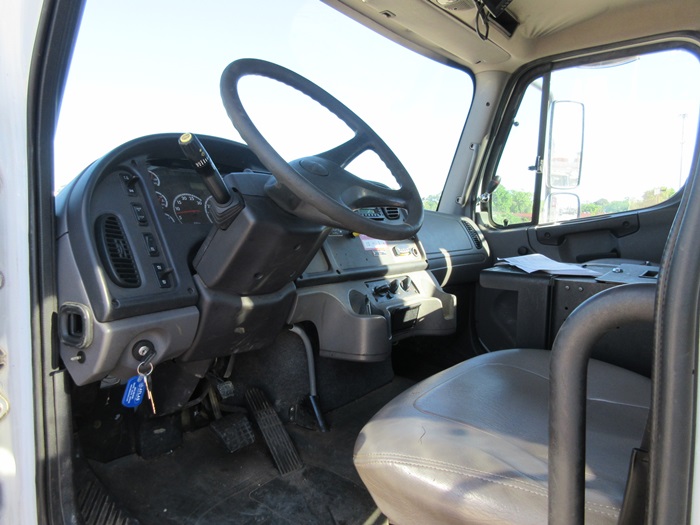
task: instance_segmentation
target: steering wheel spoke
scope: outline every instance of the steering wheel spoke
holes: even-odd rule
[[[344,168],[357,157],[363,153],[371,149],[371,142],[365,133],[356,133],[352,139],[332,149],[317,155],[317,156],[328,160]]]
[[[270,197],[285,209],[310,220],[322,221],[324,216],[328,224],[341,225],[348,229],[386,240],[399,240],[411,237],[420,229],[423,219],[422,201],[414,182],[397,157],[383,140],[358,116],[334,97],[307,79],[281,66],[257,59],[243,59],[231,63],[223,72],[221,82],[222,98],[229,117],[243,139],[282,186],[295,195],[298,200],[293,209],[288,207],[288,195],[283,192],[269,193]],[[255,75],[273,79],[299,91],[324,106],[355,132],[353,138],[323,153],[288,163],[277,152],[264,138],[250,119],[240,99],[238,84],[242,77]],[[356,177],[345,169],[354,159],[370,149],[380,157],[398,183],[400,189],[391,189]],[[354,213],[356,209],[369,206],[398,207],[408,211],[404,222],[385,222],[372,220]]]

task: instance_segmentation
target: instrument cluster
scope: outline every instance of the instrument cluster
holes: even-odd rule
[[[169,168],[157,166],[153,166],[148,169],[148,174],[158,202],[165,218],[174,223],[185,224],[208,224],[213,222],[211,211],[212,202],[213,198],[198,174],[194,170],[183,168]]]

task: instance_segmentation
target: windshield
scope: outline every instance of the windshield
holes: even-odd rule
[[[176,0],[124,1],[118,3],[87,1],[70,71],[55,140],[55,187],[58,191],[93,161],[120,144],[143,135],[164,132],[196,132],[242,141],[224,111],[219,91],[220,74],[229,63],[238,58],[257,58],[271,61],[298,72],[331,93],[368,123],[392,148],[412,176],[428,208],[436,207],[472,100],[473,82],[467,72],[441,64],[400,46],[362,26],[319,1],[228,2],[224,1],[185,2]],[[261,131],[287,160],[324,151],[330,137],[343,137],[316,123],[314,111],[278,92],[277,87],[257,88],[255,82],[241,83],[243,100]],[[351,171],[366,178],[390,184],[373,166],[372,159],[358,159]]]

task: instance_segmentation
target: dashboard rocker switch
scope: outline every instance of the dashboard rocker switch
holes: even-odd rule
[[[159,284],[160,288],[172,288],[172,282],[171,275],[173,271],[171,268],[167,268],[163,263],[157,262],[159,263],[153,263],[153,267],[155,271]]]
[[[146,226],[148,223],[147,217],[143,205],[136,203],[132,203],[131,205],[136,218],[139,225]]]
[[[160,253],[156,242],[155,237],[152,233],[144,233],[144,239],[148,252],[151,257],[157,257]]]
[[[120,177],[124,185],[125,189],[127,195],[131,197],[137,197],[136,185],[139,180],[139,177],[129,172],[124,171],[119,173],[119,177]]]

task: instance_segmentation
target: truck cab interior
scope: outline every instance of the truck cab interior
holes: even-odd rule
[[[252,3],[120,2],[45,0],[29,78],[28,137],[31,299],[36,418],[38,518],[41,523],[131,524],[306,523],[691,523],[693,504],[700,261],[696,240],[700,217],[697,133],[700,107],[700,3],[688,0],[337,0]]]

